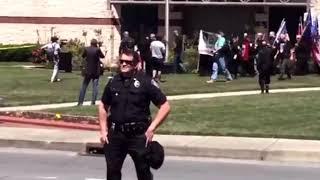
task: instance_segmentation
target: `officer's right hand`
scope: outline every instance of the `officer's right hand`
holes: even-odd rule
[[[107,133],[103,133],[100,138],[100,142],[103,144],[109,144],[108,137],[107,138]]]

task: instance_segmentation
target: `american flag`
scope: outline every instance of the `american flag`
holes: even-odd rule
[[[273,44],[274,46],[274,44],[279,42],[280,36],[282,34],[287,34],[286,23],[286,22],[284,18],[281,22],[280,26],[276,34],[275,40]]]

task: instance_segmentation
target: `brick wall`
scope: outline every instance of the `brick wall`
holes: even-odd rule
[[[119,18],[114,6],[111,8],[115,11],[108,10],[108,4],[107,0],[23,0],[0,0],[0,5],[1,9],[0,14],[0,43],[5,44],[35,43],[38,41],[43,44],[49,42],[51,36],[56,35],[60,37],[60,39],[72,39],[77,38],[88,44],[92,38],[100,38],[104,43],[104,47],[108,52],[106,59],[115,59],[117,54],[120,41],[120,31],[118,21],[115,20]],[[98,29],[102,31],[101,36],[98,36],[94,31]],[[83,36],[83,31],[87,32],[87,37]]]

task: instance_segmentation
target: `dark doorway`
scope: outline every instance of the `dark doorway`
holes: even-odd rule
[[[157,33],[158,23],[158,6],[156,5],[122,5],[121,12],[121,32],[127,31],[129,32],[131,37],[138,41],[142,40],[145,36],[149,36],[151,32],[152,33]]]
[[[295,37],[298,29],[299,19],[302,18],[303,18],[303,14],[306,12],[306,8],[304,7],[270,7],[269,14],[269,30],[277,32],[278,29],[283,18],[287,19],[286,20],[286,27],[290,37],[290,41],[293,42],[295,42]]]

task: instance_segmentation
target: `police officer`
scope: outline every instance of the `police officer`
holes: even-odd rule
[[[99,111],[100,131],[101,135],[100,140],[104,145],[104,149],[107,167],[107,180],[121,180],[121,171],[122,165],[127,154],[133,159],[136,169],[138,180],[152,180],[153,178],[148,164],[145,159],[146,147],[147,143],[152,141],[153,136],[156,129],[165,119],[169,113],[170,107],[165,95],[161,91],[155,81],[143,73],[137,70],[138,54],[130,50],[127,50],[119,55],[120,69],[120,73],[110,80],[106,86],[99,107]],[[153,120],[150,117],[150,102],[156,105],[159,109]]]
[[[259,83],[261,91],[261,94],[266,93],[264,92],[269,93],[270,77],[272,73],[273,58],[272,57],[272,48],[269,46],[268,46],[266,41],[264,39],[261,43],[261,46],[259,51],[257,55],[257,68],[259,76]]]

